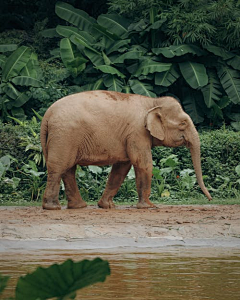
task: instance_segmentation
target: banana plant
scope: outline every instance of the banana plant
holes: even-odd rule
[[[0,51],[14,51],[7,57],[5,56],[0,58],[1,62],[0,64],[1,72],[0,95],[0,109],[2,113],[2,118],[5,119],[10,115],[14,117],[23,118],[25,115],[22,106],[30,100],[31,96],[30,87],[41,87],[41,73],[38,65],[38,61],[37,56],[29,47],[23,46],[17,48],[13,45],[0,45]]]
[[[240,56],[214,45],[201,46],[194,44],[166,45],[164,27],[167,21],[163,14],[159,14],[155,7],[150,9],[149,20],[145,19],[134,23],[116,14],[104,14],[95,19],[91,17],[85,12],[75,8],[69,4],[61,2],[57,2],[55,10],[57,15],[68,23],[64,25],[59,25],[54,29],[47,29],[46,36],[57,35],[61,38],[60,45],[60,54],[64,64],[71,74],[76,85],[80,84],[79,91],[99,88],[122,92],[135,93],[153,97],[170,94],[181,100],[185,110],[189,113],[195,123],[202,123],[206,116],[211,119],[224,118],[223,110],[232,106],[239,107],[240,103]],[[81,79],[83,71],[85,82]]]

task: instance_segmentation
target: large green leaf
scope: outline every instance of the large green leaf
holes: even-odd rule
[[[24,86],[41,87],[42,84],[41,81],[38,80],[34,78],[27,76],[17,76],[12,79],[12,82],[17,85]]]
[[[100,39],[101,41],[102,47],[104,44],[105,49],[107,49],[115,42],[121,39],[120,38],[120,37],[113,33],[112,33],[109,31],[104,27],[98,24],[94,24],[92,29],[92,33],[93,35],[96,39]]]
[[[109,54],[116,51],[120,52],[124,52],[123,51],[128,49],[128,45],[130,44],[131,40],[129,39],[125,39],[123,40],[113,41],[112,44],[109,45],[108,49],[105,50],[107,50],[106,53]]]
[[[150,84],[142,82],[136,79],[132,80],[129,80],[129,83],[133,92],[136,94],[138,94],[146,96],[155,98],[156,96],[156,94],[152,92],[153,88]]]
[[[83,52],[84,52],[84,53],[90,60],[94,65],[95,66],[99,66],[104,65],[105,62],[103,57],[102,53],[98,52],[95,50],[94,51],[88,48],[85,48]]]
[[[42,36],[48,38],[59,37],[59,35],[56,30],[56,28],[47,28],[49,29],[42,30],[40,33]]]
[[[60,52],[62,60],[67,69],[68,69],[73,77],[77,76],[85,69],[87,60],[77,51],[73,48],[75,47],[76,49],[76,46],[72,44],[70,40],[67,38],[65,38],[61,40],[60,45]]]
[[[97,66],[96,68],[102,72],[107,74],[116,75],[121,78],[125,78],[125,75],[123,74],[115,68],[111,66],[103,65],[101,66]]]
[[[162,48],[154,48],[152,49],[153,53],[158,55],[161,54],[166,57],[168,58],[172,58],[176,56],[181,56],[189,53],[194,55],[201,56],[206,54],[207,52],[198,47],[194,45],[190,45],[185,44],[181,45],[177,45],[177,46],[172,45],[168,47]]]
[[[114,76],[110,74],[106,75],[108,76],[105,76],[103,80],[104,84],[108,89],[109,90],[114,91],[121,92],[123,88],[123,82],[115,76]]]
[[[178,79],[180,75],[175,64],[173,64],[170,69],[165,72],[157,73],[156,72],[155,79],[155,84],[158,85],[167,87],[171,85]]]
[[[2,294],[3,290],[6,288],[7,284],[8,281],[10,277],[8,276],[2,276],[0,273],[0,294]],[[4,166],[0,160],[0,180],[2,176],[2,174],[3,174],[5,170]]]
[[[170,69],[172,64],[170,63],[165,63],[159,62],[149,59],[145,59],[140,65],[138,69],[137,70],[134,75],[138,77],[141,75],[147,75],[153,73],[162,72],[166,71]]]
[[[207,85],[200,90],[202,91],[205,103],[209,109],[210,108],[215,104],[215,101],[219,101],[222,94],[220,90],[221,90],[221,86],[218,78],[214,72],[213,71],[209,71],[208,74],[209,81]]]
[[[18,89],[13,86],[15,85],[12,85],[9,81],[4,87],[3,89],[7,96],[14,100],[17,99],[20,94],[21,93],[17,90]]]
[[[95,19],[91,17],[85,12],[81,10],[75,8],[69,4],[62,2],[57,2],[55,9],[56,14],[61,18],[76,26],[80,29],[84,31],[90,31],[92,26],[96,21]]]
[[[232,69],[226,65],[221,65],[217,67],[218,71],[218,75],[220,79],[220,81],[226,93],[232,102],[236,104],[240,104],[240,72]]]
[[[124,63],[124,62],[126,59],[130,60],[134,60],[138,59],[142,56],[142,52],[137,50],[131,50],[133,51],[129,51],[121,55],[116,59],[115,59],[113,63],[115,64],[120,63]]]
[[[39,66],[37,55],[34,53],[32,53],[30,58],[28,62],[23,68],[20,73],[20,75],[25,76],[31,77],[36,79],[40,79],[42,74],[41,70]]]
[[[31,49],[25,46],[22,46],[19,48],[10,55],[7,59],[5,63],[2,75],[4,81],[6,81],[13,77],[17,76],[23,68],[28,62],[31,56],[32,51],[31,50]]]
[[[208,82],[208,77],[207,75],[205,66],[202,64],[201,64],[194,62],[189,61],[180,63],[179,62],[179,66],[182,74],[187,83],[194,89],[196,89],[205,86]]]
[[[16,300],[34,300],[38,299],[40,300],[58,297],[60,299],[67,299],[67,297],[73,297],[77,290],[93,284],[97,282],[104,282],[106,278],[110,273],[109,263],[99,258],[97,258],[91,261],[85,260],[76,263],[71,260],[68,260],[61,264],[54,264],[47,268],[39,267],[34,273],[21,277],[18,281],[16,289]]]
[[[120,37],[126,36],[128,33],[128,28],[130,24],[130,21],[121,16],[117,14],[103,14],[98,17],[97,21],[99,25],[105,28],[110,32]]]
[[[0,47],[0,52],[4,52],[13,51],[17,49],[17,45],[15,44],[1,44]]]
[[[92,48],[91,46],[96,42],[93,36],[92,36],[88,33],[80,30],[74,27],[68,26],[64,26],[58,25],[56,28],[57,32],[61,35],[70,39],[71,39],[72,42],[77,45],[79,44],[85,47]]]
[[[230,59],[226,61],[228,65],[230,65],[232,68],[240,71],[240,56],[236,55]]]
[[[0,68],[3,68],[4,65],[6,60],[6,56],[2,55],[0,55]]]
[[[202,110],[200,104],[201,106],[202,98],[202,94],[197,91],[192,90],[188,88],[183,88],[183,96],[182,103],[184,107],[184,109],[190,116],[195,124],[197,124],[203,122],[204,119]]]
[[[220,56],[221,57],[225,60],[230,59],[234,57],[234,54],[228,51],[223,48],[218,47],[213,45],[210,45],[203,47],[210,52],[216,55],[216,56]]]

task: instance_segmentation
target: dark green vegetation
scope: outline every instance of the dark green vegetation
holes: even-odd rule
[[[238,131],[240,127],[240,53],[239,49],[240,21],[240,5],[238,1],[171,0],[167,1],[138,0],[82,1],[4,1],[0,19],[2,23],[0,37],[0,110],[1,114],[0,159],[0,203],[5,204],[9,200],[15,203],[40,199],[45,186],[46,174],[39,138],[39,121],[46,110],[54,101],[66,95],[86,90],[103,89],[140,94],[152,97],[172,95],[180,100],[185,110],[192,118],[201,133],[203,172],[206,184],[215,199],[239,198],[240,181],[240,140]],[[152,191],[152,201],[178,203],[187,199],[205,198],[199,193],[188,149],[170,149],[163,148],[153,150],[154,165]],[[78,167],[77,174],[81,193],[87,202],[98,199],[104,187],[109,168],[90,167],[84,168]],[[117,196],[117,201],[133,201],[137,198],[134,180],[134,173],[132,169]],[[64,188],[61,184],[60,196],[64,200]],[[208,128],[215,129],[223,127],[221,130],[213,131]],[[21,3],[21,15],[19,15],[19,3]]]
[[[47,268],[39,267],[33,272],[19,278],[15,292],[15,300],[35,300],[37,299],[42,300],[53,298],[58,300],[65,299],[76,299],[76,291],[97,282],[104,282],[107,276],[110,275],[110,269],[108,261],[105,261],[99,258],[97,258],[91,261],[85,260],[78,262],[74,262],[70,259],[61,264],[54,264]],[[9,277],[0,275],[0,295],[6,286]]]

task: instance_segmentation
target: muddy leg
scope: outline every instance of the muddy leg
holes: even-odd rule
[[[62,177],[65,187],[65,190],[68,202],[68,208],[70,209],[74,209],[86,207],[87,205],[80,195],[76,181],[75,175],[76,167],[77,166],[73,166],[72,168],[65,172],[63,176]]]
[[[137,205],[137,208],[148,208],[155,207],[155,206],[149,199],[149,198],[151,191],[152,168],[152,167],[153,166],[147,166],[149,167],[145,168],[134,167],[136,176],[136,183],[138,195],[139,197],[139,201]]]
[[[98,206],[102,208],[108,209],[109,208],[114,208],[113,197],[115,196],[129,171],[131,167],[131,162],[126,162],[128,163],[117,163],[112,166],[112,169],[107,182],[105,190],[101,198],[98,203]]]
[[[43,198],[42,203],[43,210],[44,209],[53,210],[57,210],[61,209],[61,207],[58,199],[59,195],[59,191],[60,185],[61,175],[58,173],[52,173],[51,170],[48,170],[47,184],[46,187]]]

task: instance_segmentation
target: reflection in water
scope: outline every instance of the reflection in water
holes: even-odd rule
[[[188,300],[192,299],[201,300],[205,299],[216,300],[240,300],[240,250],[193,249],[195,250],[181,248],[160,253],[114,253],[110,254],[102,253],[101,254],[95,253],[88,254],[76,251],[35,251],[27,253],[15,253],[1,254],[0,259],[0,273],[3,275],[10,275],[11,277],[8,287],[4,294],[6,298],[14,295],[14,289],[18,277],[34,270],[38,265],[47,266],[53,263],[59,263],[69,258],[78,261],[86,258],[92,259],[98,256],[104,259],[108,259],[111,267],[111,276],[109,276],[105,283],[99,283],[79,291],[77,299],[86,299],[103,300],[116,298],[117,299],[163,299],[161,300],[169,299],[176,300],[181,299]]]

